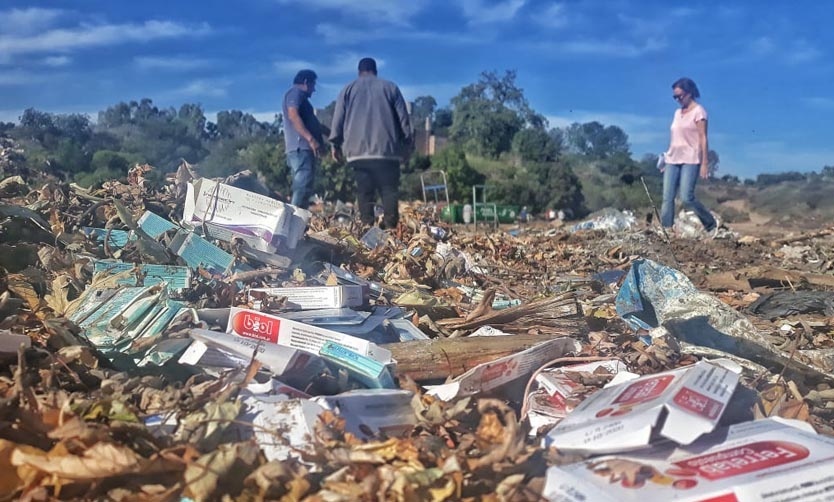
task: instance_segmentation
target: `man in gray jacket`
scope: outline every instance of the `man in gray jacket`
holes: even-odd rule
[[[378,78],[376,63],[372,58],[364,58],[358,63],[359,76],[342,90],[337,99],[333,118],[330,138],[333,160],[340,161],[346,159],[355,176],[361,222],[371,225],[374,221],[374,205],[377,191],[381,194],[384,213],[383,228],[395,228],[398,221],[398,196],[401,161],[406,161],[413,148],[413,134],[405,101],[397,85],[392,82]]]

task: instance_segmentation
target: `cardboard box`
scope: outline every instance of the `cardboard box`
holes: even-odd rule
[[[603,389],[589,397],[547,434],[544,441],[545,446],[555,446],[561,450],[574,450],[592,453],[616,452],[639,448],[648,445],[653,434],[658,434],[681,444],[688,444],[715,428],[737,385],[741,368],[730,360],[702,361],[687,367],[643,377]]]
[[[409,391],[398,389],[374,389],[349,391],[333,396],[321,396],[312,399],[318,404],[345,419],[345,430],[361,438],[365,439],[378,434],[383,434],[390,437],[406,434],[417,424],[417,417],[411,404],[414,394]]]
[[[188,336],[194,341],[182,355],[178,361],[182,364],[195,365],[207,367],[223,368],[246,367],[253,358],[263,364],[277,376],[282,378],[292,385],[306,384],[325,371],[326,367],[323,359],[311,353],[301,350],[224,333],[201,329],[191,329]]]
[[[287,307],[305,310],[310,309],[324,309],[346,307],[358,307],[364,305],[362,287],[357,285],[344,285],[340,286],[323,286],[280,288],[253,288],[249,290],[249,299],[254,303],[256,308],[264,297],[279,298],[287,298]]]
[[[375,360],[384,364],[392,363],[391,352],[365,340],[327,329],[251,310],[238,308],[231,308],[227,332],[251,339],[261,340],[310,352],[317,355],[328,341],[332,341],[362,355],[370,357]]]
[[[527,416],[531,426],[530,434],[535,435],[543,427],[556,424],[570,414],[574,409],[588,395],[577,395],[577,393],[585,390],[584,386],[570,377],[569,373],[597,373],[601,371],[612,376],[627,372],[627,366],[619,360],[609,360],[554,368],[541,373],[534,379],[538,387],[525,397],[527,402],[528,412]],[[637,374],[630,374],[637,378]]]
[[[254,249],[267,252],[274,252],[283,245],[293,250],[305,227],[310,216],[309,212],[268,197],[207,179],[201,179],[188,185],[182,223],[187,226],[204,228],[210,237],[226,241],[239,237]]]
[[[546,341],[528,349],[512,355],[503,357],[489,363],[480,364],[446,384],[426,387],[428,394],[449,401],[457,397],[463,397],[489,391],[526,375],[530,375],[542,365],[551,360],[580,350],[581,346],[578,342],[570,338],[565,337]]]
[[[328,361],[346,370],[353,379],[372,389],[385,388],[391,389],[397,387],[390,371],[386,365],[375,360],[357,353],[332,341],[327,341],[320,351],[319,355]]]
[[[702,437],[688,447],[676,448],[671,442],[638,452],[594,458],[584,462],[548,469],[543,495],[546,500],[561,502],[635,502],[656,501],[705,502],[805,502],[831,500],[834,495],[834,439],[817,435],[811,430],[796,428],[774,418],[735,425]]]
[[[103,273],[114,274],[135,269],[143,277],[143,286],[152,286],[164,282],[170,292],[182,293],[191,287],[191,270],[187,267],[168,265],[142,264],[136,264],[110,260],[97,260],[94,265],[94,273]],[[138,280],[137,273],[120,281],[117,283],[129,286],[138,286]]]

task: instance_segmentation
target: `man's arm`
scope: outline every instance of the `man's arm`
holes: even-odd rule
[[[331,123],[331,129],[329,139],[332,146],[331,157],[337,162],[341,160],[341,147],[344,140],[344,123],[346,114],[345,105],[345,97],[347,86],[339,94],[337,98],[333,117]]]
[[[288,106],[287,110],[288,118],[294,127],[296,131],[298,131],[302,138],[306,140],[314,153],[317,157],[320,146],[318,142],[306,127],[303,122],[298,111],[298,108],[294,106]]]
[[[413,133],[407,108],[405,101],[398,86],[395,91],[394,100],[394,109],[397,115],[402,135],[401,141],[402,141],[405,148],[406,157],[409,156],[414,146],[413,143]]]

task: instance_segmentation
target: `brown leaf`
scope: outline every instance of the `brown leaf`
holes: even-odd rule
[[[96,480],[138,471],[144,460],[128,448],[110,443],[97,443],[79,455],[68,454],[60,443],[49,452],[34,452],[17,449],[11,454],[11,464],[18,467],[25,466],[32,467],[44,473],[68,480]]]

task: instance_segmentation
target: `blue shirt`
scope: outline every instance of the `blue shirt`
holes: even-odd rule
[[[320,124],[309,101],[307,93],[294,85],[285,93],[283,101],[283,122],[285,143],[287,152],[301,149],[304,150],[312,150],[309,144],[295,128],[288,115],[288,108],[292,107],[297,109],[300,117],[304,125],[316,141],[320,144],[322,143],[321,130]]]

